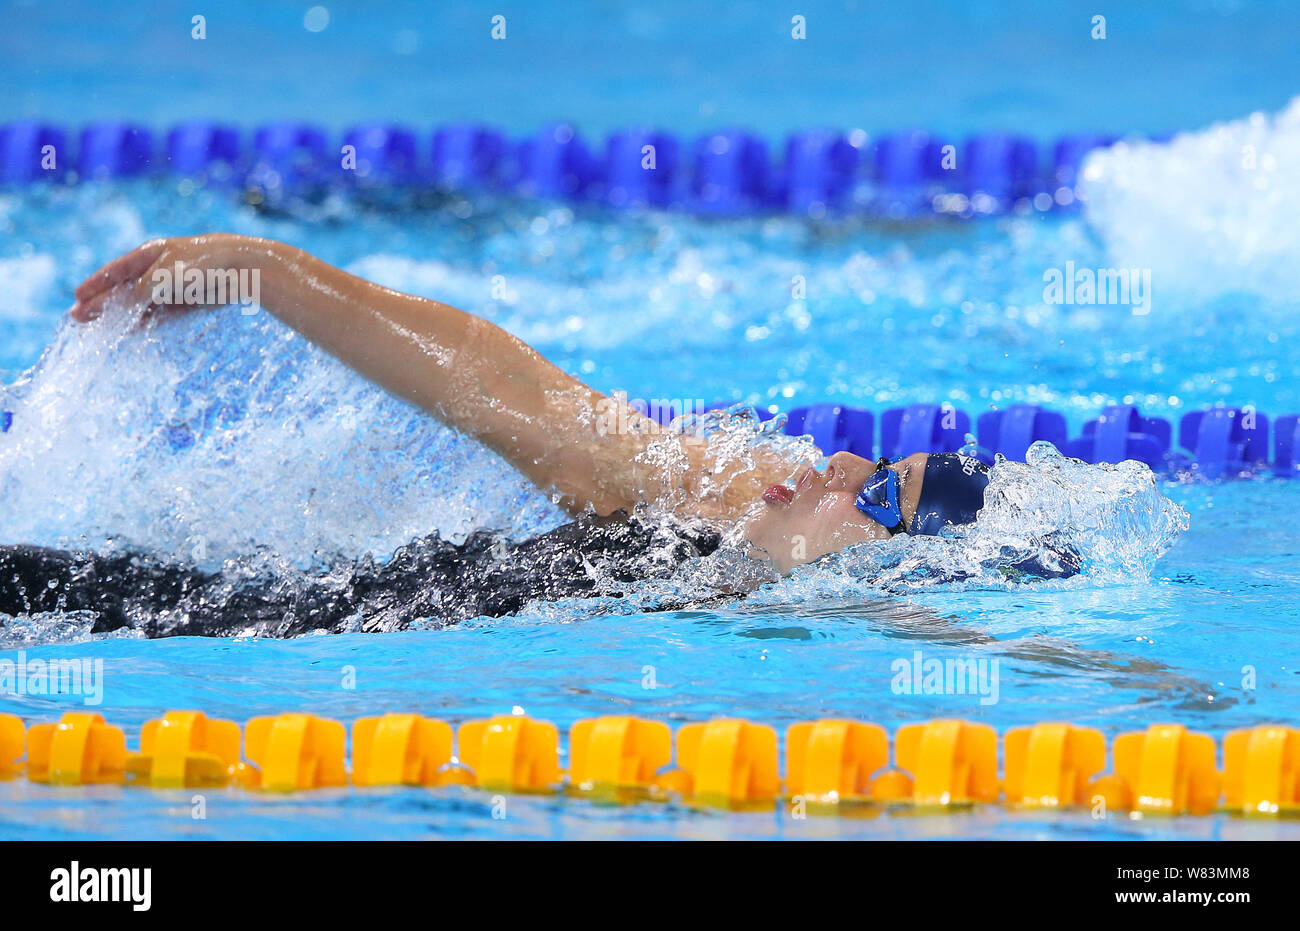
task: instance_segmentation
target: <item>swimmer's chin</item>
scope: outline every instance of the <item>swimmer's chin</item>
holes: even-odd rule
[[[745,540],[742,547],[747,558],[770,569],[783,577],[789,575],[789,571],[781,571],[772,555],[766,550],[751,541]]]
[[[792,563],[786,564],[779,560],[768,550],[741,533],[731,540],[726,542],[737,550],[749,561],[768,571],[779,578],[784,578],[789,576],[796,564]]]

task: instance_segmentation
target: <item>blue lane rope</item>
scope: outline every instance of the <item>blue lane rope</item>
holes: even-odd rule
[[[1016,461],[1024,461],[1028,448],[1036,441],[1048,441],[1066,455],[1092,463],[1137,460],[1162,473],[1194,471],[1202,478],[1216,479],[1270,471],[1279,478],[1300,478],[1300,414],[1283,415],[1273,420],[1249,407],[1214,407],[1184,414],[1178,425],[1178,448],[1173,445],[1173,426],[1168,419],[1143,416],[1134,405],[1111,405],[1096,418],[1086,421],[1079,436],[1069,438],[1065,415],[1036,405],[1018,404],[980,414],[973,435],[969,414],[950,405],[918,404],[884,410],[878,417],[870,411],[832,402],[792,408],[787,414],[786,435],[809,435],[826,455],[843,450],[871,460],[879,454],[895,460],[912,453],[959,452],[992,464],[995,453]],[[184,427],[170,427],[167,433],[170,447],[177,451],[193,444],[193,438]],[[649,406],[643,411],[665,425],[683,412],[672,406]],[[0,410],[0,434],[11,430],[14,413]],[[776,415],[776,411],[758,406],[755,410],[764,421]],[[727,409],[733,402],[719,401],[704,410]],[[1273,456],[1269,456],[1270,423],[1274,429]]]
[[[1066,455],[1092,463],[1114,463],[1130,459],[1144,462],[1156,472],[1174,473],[1194,471],[1202,478],[1226,478],[1270,470],[1278,477],[1300,477],[1300,415],[1291,414],[1272,419],[1251,407],[1213,407],[1184,414],[1179,420],[1175,447],[1173,424],[1165,418],[1143,416],[1134,405],[1111,405],[1083,425],[1080,435],[1069,437],[1065,415],[1037,405],[1017,404],[978,415],[973,435],[970,414],[951,405],[917,404],[885,410],[877,417],[872,412],[841,404],[823,403],[790,409],[785,432],[792,435],[809,434],[825,453],[844,450],[871,460],[878,454],[894,459],[916,452],[961,452],[992,464],[995,453],[1022,462],[1030,445],[1038,441],[1050,442]],[[775,410],[758,408],[759,417],[770,420]],[[710,409],[728,408],[730,402],[716,402]],[[1273,452],[1270,458],[1270,425],[1273,429]],[[659,419],[668,420],[675,411],[667,411]]]
[[[1018,209],[1058,209],[1076,204],[1078,172],[1089,151],[1115,143],[1118,137],[1096,134],[1067,135],[1044,149],[1027,137],[994,131],[954,140],[917,130],[872,137],[862,131],[813,130],[790,134],[780,152],[772,152],[760,136],[741,129],[719,130],[689,142],[657,129],[629,129],[611,133],[600,148],[590,145],[570,123],[552,124],[519,139],[477,124],[447,124],[427,133],[401,125],[378,123],[353,126],[336,138],[318,125],[285,122],[259,126],[250,137],[229,125],[204,121],[185,122],[162,133],[129,122],[98,122],[73,133],[37,120],[0,125],[0,185],[178,175],[255,191],[267,199],[304,196],[335,187],[500,190],[531,197],[597,203],[616,208],[676,208],[717,217],[763,212],[788,212],[816,216],[856,213],[903,217],[938,212],[965,217]]]

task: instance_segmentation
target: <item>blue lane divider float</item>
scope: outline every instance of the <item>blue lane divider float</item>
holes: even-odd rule
[[[614,133],[607,139],[603,183],[603,201],[614,207],[667,207],[680,201],[681,153],[677,140],[669,134],[653,130],[630,129]]]
[[[852,202],[855,184],[864,164],[867,138],[865,133],[845,134],[827,130],[794,133],[787,140],[782,172],[776,194],[778,204],[795,213],[822,214],[828,210],[841,211]]]
[[[847,451],[871,460],[879,454],[896,460],[912,453],[960,452],[993,463],[995,453],[1014,461],[1023,461],[1029,446],[1038,441],[1049,441],[1066,455],[1092,463],[1143,462],[1155,471],[1218,479],[1263,473],[1268,465],[1269,417],[1250,408],[1214,407],[1182,416],[1178,439],[1184,450],[1173,449],[1171,422],[1165,418],[1144,416],[1134,405],[1110,405],[1098,417],[1085,422],[1079,436],[1069,437],[1065,415],[1036,405],[1017,404],[978,416],[978,444],[969,433],[970,415],[950,405],[918,404],[884,410],[879,417],[879,446],[872,441],[876,417],[868,410],[837,403],[822,403],[790,409],[784,431],[791,435],[809,435],[824,453]],[[1277,417],[1272,475],[1300,479],[1300,414]],[[762,421],[776,416],[774,408],[755,408]],[[735,402],[717,401],[705,410],[726,409]],[[673,409],[660,418],[664,424],[677,413]]]
[[[427,185],[443,189],[499,189],[539,198],[600,202],[619,209],[682,207],[719,218],[780,210],[815,216],[853,211],[903,218],[938,211],[962,217],[1030,206],[1039,209],[1073,204],[1079,171],[1087,153],[1117,141],[1103,134],[1074,134],[1042,148],[1032,139],[998,131],[952,140],[918,130],[869,137],[864,131],[811,130],[793,133],[770,152],[766,141],[742,129],[727,129],[687,140],[660,129],[633,128],[615,131],[601,144],[589,144],[570,123],[556,123],[515,141],[490,127],[449,123],[426,136],[417,128],[378,123],[350,127],[338,139],[321,127],[289,121],[256,127],[249,140],[236,128],[214,121],[190,121],[156,135],[145,127],[122,122],[95,123],[75,135],[37,120],[0,125],[0,183],[14,185],[67,178],[100,179],[168,175],[220,181],[231,179],[273,197],[310,194],[325,186]],[[57,155],[57,171],[44,162],[49,146]],[[356,163],[349,166],[342,150],[353,145]],[[73,160],[70,142],[79,141]]]
[[[1038,152],[1035,144],[1026,138],[1004,133],[990,133],[969,138],[962,152],[958,152],[957,169],[964,183],[966,193],[982,212],[991,212],[995,209],[1005,209],[1019,199],[1034,196],[1039,186]]]
[[[874,164],[877,187],[876,202],[880,212],[894,216],[908,215],[922,210],[932,199],[935,191],[939,190],[944,176],[942,165],[941,145],[923,131],[915,130],[885,136],[876,143]]]
[[[1060,447],[1065,454],[1091,462],[1116,462],[1131,459],[1143,462],[1155,469],[1165,468],[1171,445],[1171,425],[1165,418],[1143,418],[1135,407],[1126,405],[1114,405],[1106,408],[1099,418],[1085,422],[1081,436]]]
[[[905,407],[888,409],[881,414],[881,454],[891,459],[898,459],[915,452],[958,452],[965,444],[965,438],[970,430],[970,418],[968,414],[949,405],[916,404]]]
[[[1274,472],[1278,477],[1289,478],[1300,478],[1300,415],[1285,415],[1277,418],[1274,426],[1275,438]]]
[[[1059,413],[1047,410],[1035,405],[1018,404],[999,411],[991,411],[980,415],[977,422],[979,442],[983,448],[993,453],[999,453],[1011,460],[1024,461],[1027,450],[1036,441],[1047,441],[1063,450],[1067,441],[1068,433],[1065,417]]]
[[[437,186],[450,189],[471,190],[498,186],[502,182],[504,162],[508,146],[505,135],[490,128],[474,124],[455,124],[436,128],[432,137],[430,179]]]
[[[596,178],[596,162],[586,144],[571,125],[561,123],[546,127],[521,143],[516,151],[517,169],[513,185],[524,196],[549,199],[583,199]]]
[[[1269,420],[1266,416],[1249,409],[1230,407],[1216,407],[1208,410],[1189,413],[1182,417],[1179,427],[1179,444],[1191,453],[1191,457],[1179,456],[1180,460],[1193,463],[1202,476],[1209,478],[1219,478],[1252,470],[1267,463]]]
[[[8,185],[26,184],[46,178],[60,179],[66,176],[69,166],[63,163],[68,150],[66,134],[60,128],[33,121],[10,123],[0,128],[0,183]]]
[[[278,123],[261,127],[254,133],[252,163],[247,176],[248,188],[259,191],[271,200],[277,199],[288,191],[304,191],[319,187],[325,182],[327,162],[339,166],[341,160],[330,151],[326,130],[308,124]]]
[[[786,426],[786,432],[793,435],[809,434],[821,450],[847,451],[868,459],[873,459],[874,416],[868,411],[836,404],[825,403],[791,409]]]
[[[741,130],[728,130],[702,137],[695,145],[691,204],[698,212],[716,215],[734,215],[750,212],[769,204],[768,159],[766,146],[757,138]]]
[[[344,135],[344,146],[350,146],[355,159],[355,168],[346,176],[363,185],[407,185],[417,178],[417,143],[415,131],[402,126],[382,124],[367,124],[350,128]]]
[[[81,178],[91,180],[134,177],[147,174],[151,168],[153,144],[152,134],[144,127],[123,123],[105,122],[88,125],[81,133],[78,163],[78,172]]]
[[[204,122],[194,122],[175,126],[168,132],[166,140],[166,164],[169,171],[178,175],[191,177],[230,176],[239,165],[242,152],[238,130],[234,127]]]

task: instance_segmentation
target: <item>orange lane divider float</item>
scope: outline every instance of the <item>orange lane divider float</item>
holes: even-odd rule
[[[917,806],[938,807],[995,801],[1000,793],[997,772],[997,735],[991,726],[956,720],[940,720],[928,723],[905,725],[895,734],[895,758],[898,768],[912,775],[910,799]],[[897,778],[879,788],[880,798],[907,799],[906,795],[897,794],[907,782]]]
[[[537,721],[524,716],[502,714],[489,719],[466,722],[457,731],[457,743],[461,761],[475,773],[478,786],[495,791],[542,792],[555,789],[562,779],[558,760],[558,730],[553,724]]]
[[[742,808],[772,803],[781,790],[778,766],[777,734],[773,728],[737,719],[718,719],[707,723],[683,725],[677,732],[677,769],[667,774],[660,784],[662,788],[688,795],[705,804],[735,808]]]
[[[1219,796],[1220,777],[1215,767],[1216,745],[1209,735],[1191,733],[1182,725],[1151,725],[1148,731],[1122,734],[1113,742],[1114,772],[1123,785],[1123,801],[1119,807],[1152,814],[1206,814],[1214,808]]]
[[[791,725],[786,734],[787,790],[789,795],[824,804],[868,799],[872,794],[872,775],[887,766],[889,757],[889,738],[884,729],[878,725],[842,720],[822,720]]]
[[[124,732],[119,728],[107,724],[100,713],[66,712],[58,723],[32,725],[27,734],[27,776],[30,781],[55,785],[74,785],[120,783],[124,778],[127,755]]]
[[[1300,729],[1283,727],[1263,726],[1229,733],[1224,740],[1225,769],[1224,774],[1224,791],[1227,808],[1249,815],[1300,814]]]
[[[140,752],[128,755],[126,766],[128,778],[143,785],[159,788],[218,787],[232,783],[247,786],[256,785],[256,773],[240,760],[241,727],[235,722],[208,718],[201,712],[187,711],[169,711],[163,718],[146,722],[141,731]]]
[[[570,760],[569,776],[572,787],[582,792],[604,792],[633,789],[644,790],[652,786],[661,770],[667,767],[672,757],[672,733],[666,724],[624,716],[605,716],[600,718],[580,720],[571,726],[569,736]]]
[[[552,724],[515,714],[465,722],[454,732],[449,724],[412,713],[360,718],[353,723],[349,772],[344,724],[303,712],[253,718],[241,729],[236,722],[212,719],[197,711],[172,711],[142,726],[139,752],[128,752],[123,731],[96,713],[67,712],[58,723],[26,725],[16,715],[0,714],[0,774],[53,785],[130,784],[162,788],[235,786],[281,792],[343,786],[476,786],[493,791],[610,793],[619,798],[679,796],[693,803],[735,809],[770,808],[781,798],[806,801],[821,810],[864,804],[907,805],[926,812],[995,803],[1035,809],[1105,805],[1110,811],[1173,815],[1224,811],[1253,816],[1300,816],[1300,728],[1268,725],[1230,732],[1223,740],[1223,772],[1216,769],[1217,742],[1174,723],[1115,737],[1108,771],[1106,738],[1097,730],[1059,722],[1012,728],[1002,736],[999,779],[999,739],[991,726],[963,720],[940,720],[902,726],[892,738],[877,724],[832,719],[795,723],[786,730],[784,782],[776,730],[743,719],[723,719],[683,725],[673,733],[666,724],[625,715],[579,720],[568,730],[569,770],[560,769],[559,730]]]
[[[24,755],[26,739],[26,729],[22,719],[14,715],[0,713],[0,778],[13,776],[21,772],[22,766],[20,759]]]
[[[413,714],[390,713],[380,717],[359,718],[352,727],[353,782],[360,786],[392,786],[397,785],[434,786],[442,784],[441,775],[452,760],[453,733],[450,726],[443,722]]]
[[[307,789],[344,786],[348,779],[344,761],[346,736],[343,725],[339,722],[304,713],[289,713],[276,716],[255,717],[249,720],[245,729],[245,754],[259,769],[253,785],[268,791],[283,792]]]
[[[1098,790],[1091,780],[1106,768],[1106,743],[1101,731],[1060,723],[1045,723],[1034,726],[1009,729],[1004,736],[1005,793],[1008,804],[1031,808],[1087,805]]]

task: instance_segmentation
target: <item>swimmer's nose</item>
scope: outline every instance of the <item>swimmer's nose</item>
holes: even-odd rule
[[[837,488],[841,484],[837,477],[842,476],[844,487],[856,489],[863,484],[875,469],[874,463],[861,457],[846,451],[840,451],[829,457],[829,464],[836,474],[833,480]]]

